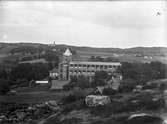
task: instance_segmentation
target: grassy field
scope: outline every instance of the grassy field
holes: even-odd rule
[[[59,100],[69,94],[69,92],[52,91],[51,91],[46,87],[37,87],[33,88],[22,88],[14,89],[17,91],[16,95],[10,95],[0,96],[0,102],[10,102],[14,103],[12,102],[19,103],[27,103],[32,104],[39,103],[50,100]]]

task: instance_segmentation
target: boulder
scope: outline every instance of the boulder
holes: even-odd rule
[[[52,106],[58,106],[56,101],[55,100],[51,100],[45,103],[49,105]]]
[[[166,124],[162,118],[158,116],[150,114],[142,113],[136,113],[138,114],[134,114],[129,117],[127,121],[128,123],[129,124]]]
[[[56,112],[60,110],[60,108],[57,103],[57,101],[53,100],[51,100],[44,103],[53,111]]]
[[[85,99],[85,101],[86,105],[90,107],[101,106],[111,103],[111,101],[109,96],[106,96],[102,95],[104,96],[98,95],[88,95]]]

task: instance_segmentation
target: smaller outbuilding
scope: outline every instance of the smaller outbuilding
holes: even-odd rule
[[[52,79],[58,79],[59,73],[58,75],[58,70],[59,69],[55,68],[54,69],[50,71],[49,75],[51,78]]]
[[[45,80],[43,81],[35,81],[35,84],[40,85],[49,85],[49,81]]]

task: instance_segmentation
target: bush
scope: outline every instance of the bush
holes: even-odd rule
[[[112,89],[113,88],[107,88],[103,89],[103,95],[112,95],[116,94],[117,91]]]
[[[141,102],[142,107],[143,107],[148,110],[157,110],[161,108],[165,107],[165,100],[161,97],[156,97],[152,95],[144,94],[146,95],[141,96],[138,98]]]
[[[156,83],[150,83],[152,84],[147,84],[143,86],[143,89],[154,89],[158,87]]]
[[[109,77],[108,73],[105,71],[99,71],[95,72],[94,82],[93,80],[92,84],[92,87],[102,86],[106,85],[106,82]]]
[[[11,79],[14,80],[23,79],[27,79],[28,81],[33,80],[41,80],[47,77],[49,73],[48,66],[47,64],[43,64],[39,63],[37,64],[20,64],[14,68],[12,69],[11,74]]]
[[[5,95],[10,89],[10,81],[0,79],[0,95]]]
[[[63,89],[66,90],[70,90],[74,88],[75,87],[79,87],[83,89],[85,88],[89,88],[91,85],[91,84],[87,78],[83,75],[79,75],[81,76],[75,77],[77,76],[71,77],[71,81],[67,84],[63,86]]]
[[[69,82],[69,83],[64,85],[63,88],[63,90],[72,90],[76,85],[77,87],[77,83],[75,82]]]
[[[83,75],[81,75],[80,77],[79,75],[77,82],[77,86],[83,89],[85,88],[89,88],[90,87],[90,83],[88,79]]]
[[[137,85],[137,82],[135,80],[131,79],[125,79],[127,80],[122,80],[120,84],[120,89],[119,87],[120,92],[129,92],[133,90]]]
[[[83,108],[86,107],[84,100],[85,99],[82,99],[78,100],[74,102],[68,104],[64,106],[63,112],[66,113],[67,113],[73,110],[78,110]]]
[[[75,95],[69,94],[71,95],[66,96],[68,97],[63,98],[63,103],[66,104],[76,101],[76,99]]]
[[[90,92],[88,92],[78,87],[75,87],[70,95],[69,95],[63,99],[63,101],[65,104],[68,103],[66,104],[77,101],[78,100],[83,99],[88,95],[89,95]]]
[[[112,104],[110,104],[103,106],[99,106],[90,108],[91,115],[92,114],[98,116],[103,116],[101,117],[108,116],[109,116],[115,113],[123,112],[126,107],[125,108],[124,103],[120,102],[114,102],[113,100]]]
[[[131,108],[133,108],[139,110],[143,109],[148,110],[157,110],[162,108],[165,107],[165,102],[164,98],[159,96],[155,96],[155,94],[141,93],[143,94],[138,95],[134,97],[133,97],[127,101],[127,105]]]
[[[95,80],[97,81],[93,81],[91,84],[92,87],[103,86],[107,85],[106,84],[104,80]]]
[[[29,85],[29,81],[26,79],[19,79],[15,82],[17,82],[17,86],[20,87],[28,87]]]
[[[75,99],[80,99],[86,97],[88,94],[85,92],[86,91],[78,87],[75,87],[73,90],[72,94],[77,98]]]

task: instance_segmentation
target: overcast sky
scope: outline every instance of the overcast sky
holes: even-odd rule
[[[141,46],[167,46],[167,32],[166,28],[167,24],[167,1],[158,1],[138,1],[133,2],[129,1],[120,2],[122,1],[115,2],[99,1],[86,2],[68,1],[61,2],[61,1],[54,2],[52,1],[35,1],[37,2],[29,1],[16,1],[0,2],[0,42],[31,42],[46,43],[50,43],[54,41],[58,44],[64,44],[85,46],[100,47],[118,47],[123,48]]]

